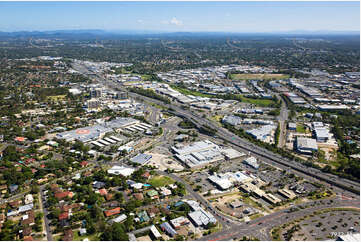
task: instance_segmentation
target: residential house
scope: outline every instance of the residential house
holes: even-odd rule
[[[108,217],[114,215],[119,214],[121,209],[120,207],[116,207],[116,208],[110,210],[104,211],[105,216]]]
[[[136,200],[144,200],[144,197],[142,193],[134,193],[133,196],[134,196]]]
[[[73,231],[70,229],[68,229],[64,231],[64,236],[62,238],[63,241],[73,241]]]
[[[27,194],[25,197],[25,201],[24,199],[26,205],[27,204],[33,203],[34,200],[32,194]]]
[[[164,222],[166,223],[162,223],[160,226],[162,230],[163,231],[164,231],[169,235],[172,237],[174,237],[177,233],[168,222]]]
[[[151,190],[147,192],[147,195],[152,199],[158,199],[159,198],[158,193],[158,192],[154,190]]]
[[[151,218],[155,217],[159,212],[160,214],[160,212],[159,208],[155,207],[149,207],[151,208],[147,209],[147,211],[149,215],[150,219]]]
[[[170,222],[172,225],[177,231],[178,228],[179,230],[181,226],[189,224],[190,222],[186,217],[182,216],[171,220]]]
[[[140,222],[148,222],[150,219],[146,211],[142,211],[137,214],[137,215],[139,219]]]

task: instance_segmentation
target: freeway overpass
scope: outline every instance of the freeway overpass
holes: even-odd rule
[[[248,141],[243,139],[224,128],[217,126],[211,121],[205,118],[203,118],[195,114],[188,110],[183,109],[173,103],[171,105],[167,105],[160,101],[146,97],[133,93],[129,93],[129,96],[161,104],[173,110],[172,113],[176,115],[191,121],[199,128],[204,125],[206,125],[217,130],[217,136],[222,139],[235,146],[240,148],[245,151],[269,163],[277,163],[282,169],[292,169],[298,173],[296,174],[303,174],[307,176],[307,179],[317,181],[317,179],[359,195],[360,192],[359,187],[359,183],[346,179],[340,178],[331,174],[324,173],[314,168],[309,168],[302,164],[292,160],[287,159],[264,148],[255,145]]]
[[[323,181],[339,188],[353,193],[359,196],[360,192],[360,184],[357,182],[335,176],[334,174],[324,173],[317,169],[308,167],[298,162],[287,159],[264,148],[254,145],[250,141],[243,139],[224,128],[216,126],[212,121],[194,114],[191,111],[183,109],[173,101],[171,105],[166,104],[161,101],[130,92],[129,96],[140,99],[159,104],[173,110],[173,113],[178,116],[182,117],[191,121],[199,128],[204,125],[206,125],[216,130],[217,130],[217,136],[221,139],[226,141],[233,146],[245,151],[267,163],[276,165],[284,170],[292,169],[294,173],[310,180],[318,182],[319,181]],[[95,77],[97,80],[110,88],[118,89],[119,84],[112,81],[106,80],[98,74]]]

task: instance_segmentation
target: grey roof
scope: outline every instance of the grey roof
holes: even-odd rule
[[[177,233],[171,226],[168,222],[165,222],[163,223],[159,226],[163,229],[161,230],[165,230],[169,235],[173,236],[177,234]]]
[[[73,140],[78,140],[82,142],[87,142],[100,138],[101,134],[107,133],[113,131],[113,129],[115,129],[123,127],[133,123],[138,122],[138,121],[132,118],[118,118],[113,120],[112,120],[103,124],[101,124],[90,126],[69,131],[62,132],[57,134],[56,137],[60,139]]]
[[[315,139],[305,138],[302,137],[298,137],[297,140],[297,149],[301,150],[304,149],[312,150],[316,150],[318,149],[317,144]]]
[[[222,122],[227,123],[233,125],[237,125],[241,123],[241,118],[237,116],[229,115],[230,116],[225,116],[222,120]]]
[[[135,163],[137,163],[142,165],[148,162],[152,157],[152,155],[144,154],[138,154],[138,155],[132,158],[131,161]]]
[[[213,215],[201,208],[199,210],[189,213],[188,215],[194,222],[197,226],[205,226],[209,224],[210,223],[216,223],[217,221],[214,217]]]
[[[328,138],[329,136],[329,130],[325,128],[316,128],[315,130],[315,134],[317,138],[317,139],[322,138]]]

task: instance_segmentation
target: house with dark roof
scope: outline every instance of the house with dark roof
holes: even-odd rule
[[[62,238],[63,241],[73,241],[73,231],[70,229],[68,229],[64,231],[64,236]]]
[[[147,208],[147,213],[148,213],[150,218],[152,218],[156,216],[158,214],[159,214],[160,211],[158,207],[153,207],[155,206],[151,207],[148,209]]]

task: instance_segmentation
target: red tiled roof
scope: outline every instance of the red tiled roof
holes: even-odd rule
[[[25,141],[25,137],[17,137],[13,140],[21,142]]]
[[[120,212],[120,207],[115,208],[110,210],[108,210],[104,212],[106,216],[107,217],[117,214],[121,213]]]
[[[83,161],[79,164],[83,167],[84,167],[88,165],[88,162],[84,161]]]
[[[69,213],[68,212],[64,212],[60,214],[58,218],[60,220],[68,219],[69,215]]]
[[[59,199],[65,198],[66,197],[70,197],[70,199],[73,195],[73,193],[68,191],[64,191],[66,192],[60,192],[55,194],[54,196]]]
[[[99,190],[100,195],[104,196],[108,194],[106,189],[104,188],[103,188]]]
[[[150,177],[150,173],[147,171],[141,175],[143,176],[141,177],[149,178]]]

